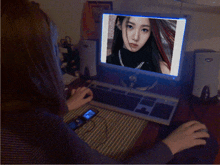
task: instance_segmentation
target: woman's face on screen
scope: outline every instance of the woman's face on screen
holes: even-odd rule
[[[150,36],[151,31],[150,26],[150,22],[149,18],[143,17],[127,17],[123,20],[121,28],[122,32],[122,36],[124,43],[124,48],[125,48],[132,52],[136,52],[142,48],[145,44],[149,38]]]

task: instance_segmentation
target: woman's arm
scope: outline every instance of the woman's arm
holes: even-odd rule
[[[185,123],[180,126],[175,130],[165,139],[163,141],[170,149],[173,154],[175,154],[183,150],[196,146],[200,145],[204,145],[206,144],[206,140],[203,138],[209,138],[210,136],[208,132],[203,130],[207,130],[207,127],[203,124],[197,121],[190,121],[186,123]]]

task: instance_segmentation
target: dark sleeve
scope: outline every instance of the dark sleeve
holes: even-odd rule
[[[152,148],[142,152],[134,156],[128,160],[127,160],[123,163],[135,164],[139,163],[144,164],[164,164],[170,161],[174,157],[172,153],[168,147],[168,146],[163,143],[164,142],[159,142]]]
[[[112,59],[113,57],[113,55],[109,55],[108,57],[107,55],[107,63],[113,63]]]
[[[118,56],[113,55],[115,54],[110,54],[112,55],[107,56],[107,63],[118,65],[121,65],[119,60]]]
[[[60,155],[56,155],[59,156],[59,163],[73,163],[94,164],[92,163],[99,164],[105,164],[109,163],[113,164],[126,163],[132,163],[136,164],[141,163],[155,163],[159,164],[162,163],[166,163],[171,160],[173,156],[171,152],[167,146],[163,143],[161,142],[155,145],[152,149],[142,152],[123,162],[118,162],[115,160],[102,155],[97,151],[90,148],[89,145],[80,139],[75,132],[70,129],[67,124],[60,120],[55,122],[60,124],[54,124],[52,125],[56,125],[56,129],[59,130],[56,138],[57,142],[56,143],[60,145],[59,152]],[[64,158],[63,162],[60,160]]]

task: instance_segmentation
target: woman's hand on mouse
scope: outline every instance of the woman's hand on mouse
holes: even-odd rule
[[[80,87],[76,89],[74,89],[71,91],[71,95],[69,99],[68,99],[66,103],[67,103],[68,110],[73,110],[78,108],[89,102],[93,99],[93,94],[91,90],[89,88],[85,87]],[[86,95],[90,95],[89,96],[85,98]]]
[[[203,130],[207,130],[207,127],[203,124],[197,121],[190,121],[186,123],[185,123],[172,132],[167,138],[162,141],[170,148],[170,149],[173,154],[175,154],[183,150],[196,146],[201,145],[205,145],[207,141],[201,138],[208,138],[211,136],[205,131],[200,131]]]

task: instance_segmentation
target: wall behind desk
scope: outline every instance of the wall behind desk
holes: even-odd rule
[[[196,5],[190,4],[182,4],[181,8],[181,3],[173,0],[156,0],[152,1],[148,0],[111,0],[113,3],[113,9],[116,10],[128,11],[141,12],[159,12],[168,13],[183,14],[187,14],[191,16],[190,28],[189,35],[187,43],[187,51],[192,51],[196,49],[212,49],[220,52],[220,20],[220,6],[213,7],[209,6]],[[85,0],[36,0],[34,1],[40,3],[41,8],[48,14],[57,25],[60,35],[60,39],[67,35],[71,37],[73,44],[78,44],[80,37],[81,18],[82,16],[83,4],[87,1]],[[109,1],[107,0],[101,0],[104,1]]]
[[[193,51],[197,49],[211,49],[216,51],[220,51],[220,15],[220,7],[217,3],[217,6],[208,6],[182,3],[172,0],[134,0],[111,0],[113,3],[113,9],[117,11],[123,11],[146,12],[151,12],[183,14],[190,15],[191,18],[188,36],[186,46],[186,51]],[[72,38],[72,42],[75,46],[79,43],[81,30],[80,31],[83,6],[86,0],[35,0],[35,2],[38,2],[43,10],[47,13],[56,24],[60,35],[59,39],[63,38],[68,35]],[[109,1],[107,0],[101,0],[104,1]],[[219,77],[220,80],[220,74]]]

